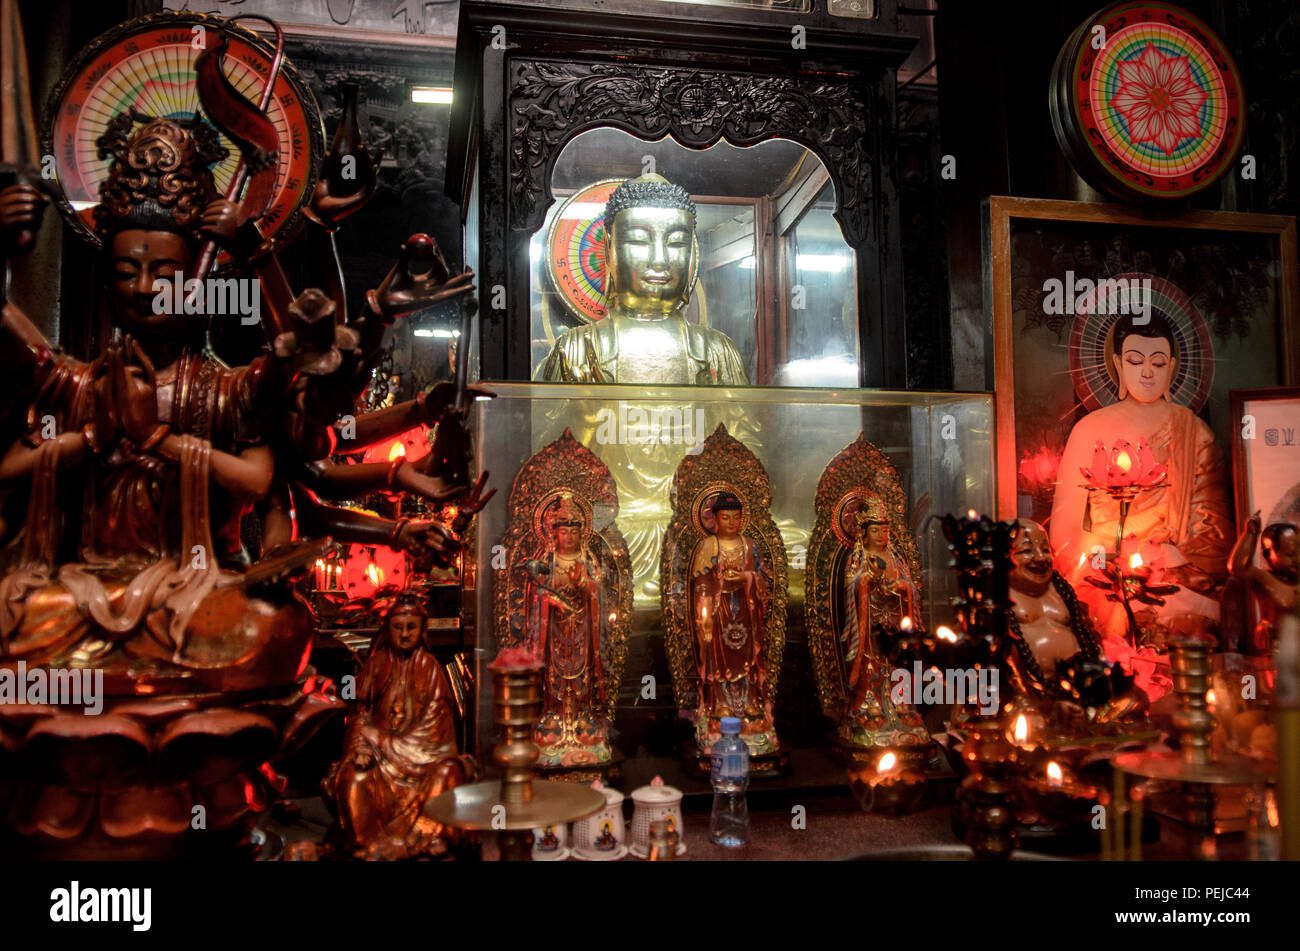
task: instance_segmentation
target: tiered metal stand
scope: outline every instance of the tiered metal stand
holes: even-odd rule
[[[530,860],[534,829],[576,821],[593,814],[605,806],[604,795],[588,786],[534,779],[533,768],[541,752],[531,738],[542,707],[541,687],[543,666],[489,668],[493,677],[494,721],[503,731],[503,740],[493,749],[493,761],[504,770],[503,778],[455,788],[433,799],[425,806],[425,814],[439,823],[459,829],[500,832],[499,845],[502,860]]]
[[[1121,817],[1134,811],[1140,816],[1142,795],[1131,795],[1127,778],[1182,783],[1189,834],[1188,841],[1192,858],[1215,858],[1215,850],[1205,845],[1214,838],[1214,787],[1264,784],[1270,781],[1269,775],[1255,761],[1229,754],[1212,757],[1209,741],[1216,722],[1208,709],[1207,695],[1212,667],[1211,659],[1212,641],[1201,637],[1182,637],[1171,640],[1171,664],[1179,710],[1171,720],[1179,735],[1179,751],[1138,752],[1120,754],[1114,758],[1116,815],[1112,817],[1112,827],[1117,830],[1114,855],[1123,857],[1123,846],[1117,832],[1123,825]]]

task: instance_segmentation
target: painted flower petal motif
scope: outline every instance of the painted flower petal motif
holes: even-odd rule
[[[1091,466],[1080,470],[1084,477],[1093,485],[1104,486],[1108,484],[1106,476],[1108,461],[1108,453],[1105,444],[1097,440],[1094,449],[1094,454]]]
[[[1111,451],[1107,474],[1110,486],[1125,486],[1135,484],[1138,467],[1138,461],[1137,454],[1131,445],[1127,440],[1121,439],[1116,441]]]
[[[1139,469],[1138,484],[1146,486],[1154,486],[1163,482],[1167,474],[1167,467],[1156,462],[1146,439],[1142,438],[1139,442],[1138,453]]]
[[[1120,87],[1110,101],[1112,106],[1127,119],[1132,143],[1152,142],[1168,156],[1172,155],[1181,140],[1201,135],[1199,113],[1209,94],[1194,81],[1187,57],[1165,56],[1150,42],[1139,57],[1119,64]]]

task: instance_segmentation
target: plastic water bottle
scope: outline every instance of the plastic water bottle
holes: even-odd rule
[[[711,838],[714,843],[725,847],[734,848],[745,845],[748,837],[749,821],[746,798],[749,775],[749,754],[747,746],[740,736],[741,720],[735,717],[722,717],[720,724],[722,736],[713,746],[711,752],[711,781],[715,794],[711,817]]]

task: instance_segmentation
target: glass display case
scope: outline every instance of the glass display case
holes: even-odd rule
[[[582,654],[603,667],[610,757],[594,765],[619,767],[634,778],[678,774],[686,735],[678,706],[688,706],[699,687],[689,649],[673,626],[694,578],[673,576],[691,539],[691,519],[712,533],[708,504],[691,506],[690,493],[716,501],[734,486],[745,509],[740,535],[754,543],[764,576],[769,628],[764,662],[776,662],[773,711],[783,750],[793,751],[793,764],[782,771],[794,782],[815,782],[828,765],[824,680],[837,661],[818,646],[814,612],[819,589],[833,614],[831,641],[843,626],[835,590],[844,584],[844,548],[833,537],[851,522],[843,502],[861,496],[878,496],[891,506],[895,541],[915,540],[915,623],[929,628],[951,623],[949,555],[934,515],[988,509],[994,497],[991,395],[899,391],[704,387],[637,388],[572,384],[496,384],[497,398],[476,403],[477,466],[505,498],[480,512],[465,569],[464,610],[468,629],[477,630],[480,669],[505,645],[547,649],[537,625],[537,605],[554,594],[567,608],[551,617],[552,643],[564,633],[582,643],[565,663]],[[574,578],[592,579],[586,627],[576,634],[571,623],[575,601],[563,564]],[[494,741],[489,692],[479,697],[478,750],[486,752]],[[566,561],[560,532],[566,525],[579,529]],[[778,606],[784,613],[778,633],[770,625]],[[717,462],[704,481],[691,479]],[[708,610],[693,600],[687,614]]]
[[[827,169],[814,152],[788,139],[775,139],[742,149],[722,142],[702,151],[687,149],[669,137],[650,143],[614,128],[600,126],[571,139],[557,158],[551,189],[556,198],[530,242],[530,300],[533,379],[541,379],[544,362],[563,330],[605,319],[606,292],[604,206],[616,185],[651,169],[686,189],[696,205],[696,280],[685,315],[687,322],[720,330],[737,346],[748,378],[757,385],[856,386],[859,379],[855,257],[834,217],[835,193]]]
[[[551,380],[546,358],[563,332],[602,322],[605,291],[601,210],[618,183],[654,173],[685,189],[696,209],[697,273],[687,323],[726,335],[748,382],[768,386],[850,385],[901,387],[908,381],[900,257],[887,249],[897,246],[899,226],[894,109],[896,70],[916,42],[899,31],[895,3],[829,0],[774,4],[623,3],[580,11],[567,3],[466,1],[461,3],[447,174],[447,191],[462,203],[466,258],[478,261],[480,377],[489,380]]]

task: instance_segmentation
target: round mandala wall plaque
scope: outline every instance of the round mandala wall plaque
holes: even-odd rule
[[[1123,2],[1109,6],[1078,27],[1058,54],[1049,93],[1049,104],[1057,140],[1076,171],[1096,188],[1123,200],[1147,203],[1184,198],[1213,184],[1234,165],[1243,136],[1245,105],[1240,76],[1222,41],[1202,21],[1171,3]]]

